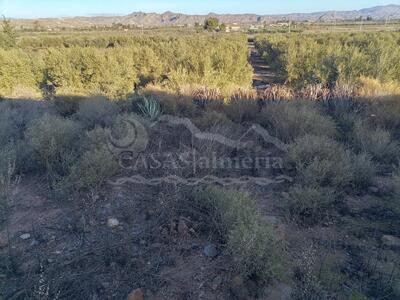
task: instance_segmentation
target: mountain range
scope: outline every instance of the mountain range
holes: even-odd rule
[[[354,20],[358,18],[366,18],[370,17],[374,20],[400,19],[400,5],[390,4],[392,5],[380,6],[351,11],[329,11],[309,13],[297,13],[272,15],[242,14],[217,14],[211,13],[207,15],[191,15],[179,13],[167,12],[161,14],[153,13],[135,12],[125,16],[104,16],[59,18],[27,19],[13,20],[20,25],[32,25],[33,22],[39,23],[44,26],[71,27],[78,27],[111,25],[115,23],[148,27],[194,25],[197,23],[202,24],[206,18],[213,17],[217,18],[221,23],[254,24],[270,23],[283,20],[300,21],[308,21],[312,22],[321,21],[327,22],[337,20]]]

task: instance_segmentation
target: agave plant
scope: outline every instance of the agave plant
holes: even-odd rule
[[[162,112],[161,106],[159,102],[156,99],[152,98],[143,97],[142,102],[138,104],[141,114],[152,121],[156,120],[161,114]]]

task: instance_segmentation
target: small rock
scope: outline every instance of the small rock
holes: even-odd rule
[[[111,228],[115,228],[119,226],[119,221],[115,218],[109,218],[107,221],[107,226]]]
[[[31,235],[28,233],[24,233],[26,234],[22,234],[20,237],[21,239],[26,240],[31,238]]]
[[[205,246],[203,250],[204,255],[208,257],[216,257],[218,253],[217,250],[216,246],[214,244],[210,244],[206,246]]]
[[[400,238],[390,235],[386,235],[382,236],[382,241],[383,245],[388,246],[386,247],[396,248],[400,248]]]
[[[142,300],[144,299],[144,295],[143,290],[139,288],[140,289],[136,289],[129,294],[127,300]]]

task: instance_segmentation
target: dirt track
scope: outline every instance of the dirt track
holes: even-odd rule
[[[262,58],[255,47],[254,38],[250,37],[248,39],[248,44],[250,55],[249,61],[252,66],[254,70],[253,79],[253,87],[257,90],[261,90],[267,88],[271,84],[280,82],[276,73],[272,71],[268,65]]]

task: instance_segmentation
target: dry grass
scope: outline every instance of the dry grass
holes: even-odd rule
[[[261,94],[261,99],[267,101],[292,100],[295,98],[294,91],[289,87],[287,85],[273,84],[266,88]]]

